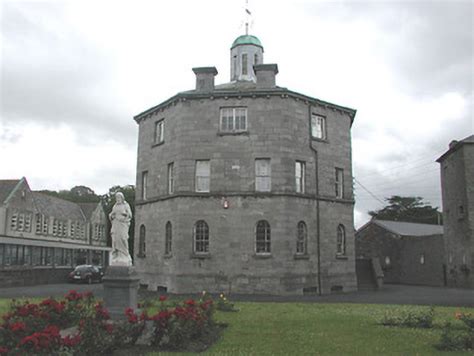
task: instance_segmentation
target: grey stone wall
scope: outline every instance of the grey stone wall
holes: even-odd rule
[[[268,95],[251,97],[207,98],[179,101],[140,122],[137,169],[136,237],[142,224],[146,226],[146,258],[136,257],[136,268],[143,281],[151,290],[163,285],[175,293],[197,292],[201,290],[244,293],[299,294],[306,288],[318,287],[318,265],[317,256],[318,218],[317,205],[319,200],[319,225],[321,281],[321,291],[328,294],[333,286],[340,286],[345,291],[356,290],[354,250],[353,205],[350,131],[351,119],[347,114],[321,105],[312,106],[307,102],[283,95]],[[220,107],[247,107],[247,132],[236,134],[221,133],[219,129]],[[210,254],[203,259],[192,254],[192,234],[194,222],[202,219],[208,223],[210,230]],[[264,257],[255,255],[255,228],[257,221],[265,219],[270,223],[272,236],[272,254]],[[257,158],[271,158],[271,193],[255,193],[255,162]],[[195,193],[195,160],[209,159],[211,167],[210,193]],[[310,112],[326,116],[328,140],[315,140],[310,137]],[[308,257],[295,259],[296,245],[296,224],[302,220],[308,226]],[[305,194],[295,194],[295,160],[306,162]],[[346,230],[347,252],[344,258],[336,258],[336,238],[338,224],[343,224]],[[168,220],[173,224],[173,257],[164,255],[165,224]],[[335,199],[335,167],[344,169],[344,199]],[[165,119],[165,143],[154,145],[154,122]],[[171,196],[167,194],[167,165],[174,161],[175,192]],[[142,171],[148,171],[147,200],[140,202]],[[226,210],[222,206],[222,198],[228,199],[230,207]]]
[[[68,267],[60,268],[61,267],[49,268],[45,267],[33,268],[27,266],[23,267],[16,266],[14,267],[0,269],[0,286],[4,287],[25,286],[44,284],[68,283],[68,275],[73,269],[72,267]]]
[[[368,225],[357,232],[355,240],[357,258],[378,258],[382,267],[384,274],[384,283],[405,284],[440,286],[444,286],[444,277],[443,264],[445,263],[444,254],[443,235],[421,236],[399,236],[373,223],[369,223]],[[385,259],[388,255],[390,259],[390,264],[386,263]],[[424,264],[420,263],[422,254],[424,257]]]
[[[448,263],[448,285],[459,287],[474,288],[474,168],[474,144],[465,144],[450,154],[441,162],[441,177],[443,204],[443,215],[445,230],[445,245]],[[463,212],[460,211],[462,205]]]

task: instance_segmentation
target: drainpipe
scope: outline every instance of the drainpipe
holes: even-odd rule
[[[321,285],[321,264],[320,241],[320,214],[319,191],[319,180],[318,153],[316,149],[312,146],[311,123],[311,105],[308,106],[309,122],[309,143],[310,149],[314,152],[315,164],[315,186],[316,208],[316,229],[317,237],[316,235],[317,249],[317,264],[318,286],[318,295],[322,296]]]

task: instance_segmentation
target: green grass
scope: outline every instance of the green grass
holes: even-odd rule
[[[385,327],[377,323],[387,310],[401,307],[392,305],[345,304],[274,303],[235,303],[241,311],[237,313],[216,313],[216,320],[230,324],[220,341],[205,353],[209,355],[472,355],[472,352],[438,352],[433,345],[439,341],[440,328],[445,320],[454,320],[455,310],[474,312],[474,309],[435,307],[435,325],[433,329],[418,329],[395,327]],[[186,355],[183,353],[153,353],[149,355]]]
[[[235,305],[241,311],[236,313],[216,312],[216,320],[228,324],[222,338],[204,354],[209,355],[406,355],[472,355],[472,352],[439,352],[433,347],[439,340],[442,324],[448,320],[454,322],[454,311],[474,312],[473,308],[435,307],[434,329],[418,329],[398,327],[384,327],[378,323],[386,311],[406,307],[391,305],[348,304],[275,303],[260,303],[242,302]],[[10,300],[0,298],[0,315],[7,311]],[[191,355],[183,353],[151,353],[148,355]]]

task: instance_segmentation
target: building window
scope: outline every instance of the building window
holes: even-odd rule
[[[75,222],[71,221],[69,226],[70,232],[70,234],[69,234],[71,238],[74,238],[75,234]]]
[[[420,257],[420,264],[424,265],[425,263],[425,258],[424,254],[421,254]]]
[[[236,77],[238,76],[237,67],[237,57],[235,54],[233,57],[233,66],[234,70],[233,73],[234,71],[233,75]]]
[[[254,55],[254,65],[257,65],[258,63],[258,55],[256,52]]]
[[[170,221],[169,220],[166,224],[165,229],[165,254],[168,255],[172,253],[172,225]]]
[[[142,182],[141,180],[142,185],[141,196],[142,200],[145,200],[147,197],[147,183],[148,171],[144,171],[143,173],[142,171]]]
[[[18,219],[18,213],[14,212],[13,211],[11,218],[11,230],[15,230],[17,229]]]
[[[142,225],[140,226],[139,235],[139,249],[138,256],[141,257],[145,257],[146,251],[146,240],[145,242],[146,234],[146,230],[144,225]]]
[[[174,192],[174,164],[173,162],[168,164],[168,194],[173,194]]]
[[[24,231],[27,232],[31,232],[31,225],[32,215],[27,213],[26,215],[25,213],[25,220]]]
[[[18,215],[18,220],[17,227],[17,231],[23,231],[24,227],[24,215],[25,214],[21,213],[19,214]]]
[[[389,266],[391,263],[390,257],[389,256],[385,256],[385,257],[384,261],[386,266]]]
[[[326,139],[326,121],[325,117],[316,114],[312,114],[311,117],[311,134],[313,138],[324,139]]]
[[[242,132],[247,130],[247,108],[238,107],[234,108],[220,108],[220,132]]]
[[[270,224],[266,220],[262,220],[257,222],[256,229],[256,254],[267,254],[271,253],[271,231]]]
[[[343,225],[339,225],[337,229],[337,249],[336,251],[337,255],[345,255],[346,253],[346,238],[345,229]]]
[[[242,75],[247,75],[248,73],[248,57],[247,53],[243,53],[242,56]]]
[[[256,177],[255,182],[255,190],[262,192],[267,192],[271,191],[271,166],[270,159],[255,159],[255,173]]]
[[[296,192],[299,193],[304,193],[305,191],[305,163],[301,161],[296,161],[295,166],[295,176]]]
[[[200,160],[196,161],[196,166],[195,170],[196,174],[195,181],[195,186],[196,192],[209,192],[210,190],[210,161],[208,160]]]
[[[45,236],[46,235],[49,233],[49,218],[43,215],[43,219],[42,232]]]
[[[161,143],[164,142],[164,120],[162,120],[155,123],[155,138],[154,140],[155,144]]]
[[[344,192],[343,185],[344,181],[343,180],[343,176],[344,172],[343,169],[337,168],[335,168],[335,192],[336,198],[343,198]]]
[[[297,224],[297,240],[296,253],[299,254],[303,255],[307,254],[307,228],[305,222],[301,221]]]
[[[194,252],[197,253],[208,253],[209,251],[209,229],[208,224],[204,221],[202,220],[195,222],[193,234],[194,238]]]
[[[42,219],[43,215],[38,213],[35,216],[35,220],[36,224],[35,233],[38,234],[42,234]]]

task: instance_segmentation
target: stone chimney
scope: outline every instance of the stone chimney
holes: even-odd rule
[[[453,148],[457,143],[458,145],[458,141],[456,140],[452,140],[449,144],[449,149]]]
[[[275,77],[278,72],[278,68],[277,64],[259,64],[253,66],[254,70],[256,74],[256,80],[257,88],[274,88],[276,85]]]
[[[196,91],[214,91],[214,76],[218,74],[216,67],[200,67],[192,69],[196,76]]]

